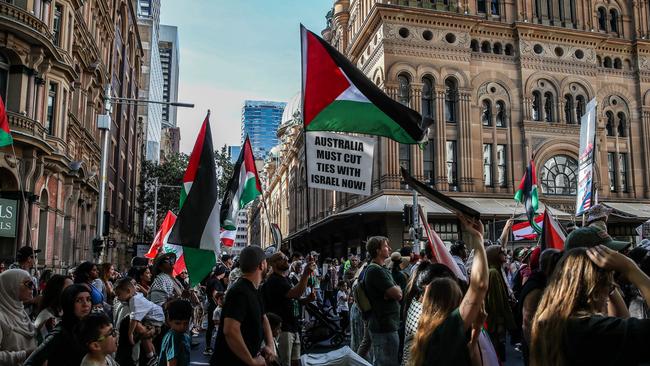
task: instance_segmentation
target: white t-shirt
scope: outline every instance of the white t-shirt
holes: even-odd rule
[[[337,312],[345,311],[349,311],[348,298],[348,294],[341,290],[340,289],[337,293]]]
[[[223,307],[217,306],[213,312],[212,317],[213,322],[216,321],[220,321],[221,318],[222,308]],[[217,333],[219,329],[219,325],[215,325],[215,330]]]
[[[87,353],[82,360],[80,366],[119,366],[117,362],[109,355],[106,356],[105,361],[104,363],[98,363],[94,361],[90,360],[89,356]]]
[[[165,318],[164,312],[162,307],[150,301],[144,297],[142,293],[137,292],[129,301],[129,307],[131,311],[131,319],[139,321],[147,320],[155,322],[164,322]]]

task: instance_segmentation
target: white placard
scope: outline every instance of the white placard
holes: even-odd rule
[[[374,147],[374,138],[354,136],[330,132],[306,132],[307,152],[307,173],[308,187],[324,189],[355,194],[370,195],[371,191],[372,174]]]

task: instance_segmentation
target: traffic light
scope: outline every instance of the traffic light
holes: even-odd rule
[[[105,237],[109,235],[110,221],[111,215],[110,211],[107,211],[107,210],[103,212],[103,219],[102,236],[104,236]]]
[[[408,204],[405,204],[403,208],[402,220],[405,226],[412,226],[413,224],[413,206]]]
[[[94,254],[98,254],[102,251],[104,246],[103,241],[103,239],[99,238],[94,238],[92,242],[93,252]]]

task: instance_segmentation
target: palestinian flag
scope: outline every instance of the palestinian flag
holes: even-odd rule
[[[168,243],[183,246],[183,255],[190,279],[191,287],[198,283],[209,274],[216,262],[216,256],[219,251],[219,205],[217,197],[217,180],[213,146],[208,113],[200,130],[191,155],[187,169],[183,178],[183,186],[181,194],[179,214],[168,238]]]
[[[177,259],[174,266],[173,273],[174,276],[178,275],[186,268],[182,246],[171,244],[168,243],[168,238],[172,228],[176,220],[176,216],[173,212],[168,211],[166,216],[162,223],[160,228],[155,237],[148,252],[145,255],[146,258],[154,259],[159,253],[167,253],[172,252],[176,254]]]
[[[331,131],[383,136],[405,144],[417,144],[426,139],[426,130],[434,121],[428,118],[423,119],[419,113],[392,99],[371,81],[344,56],[320,37],[301,26],[302,58],[302,93],[303,119],[305,131]]]
[[[5,106],[1,96],[0,98],[0,147],[1,147],[13,144],[13,139],[10,132],[9,126],[8,119]]]
[[[262,188],[256,168],[252,148],[248,135],[245,140],[238,159],[233,169],[233,175],[229,181],[223,199],[221,207],[221,227],[224,231],[221,238],[234,236],[234,233],[227,233],[230,231],[236,231],[237,219],[237,212],[262,194]]]
[[[428,244],[434,257],[433,259],[436,263],[440,263],[445,265],[455,274],[457,278],[465,282],[468,282],[467,273],[464,273],[453,258],[449,250],[437,233],[434,231],[428,223],[427,219],[421,207],[418,205],[418,213],[420,221],[424,227],[427,238]]]
[[[566,238],[566,235],[563,228],[556,219],[550,212],[547,207],[544,214],[544,219],[541,242],[540,243],[542,251],[548,248],[554,248],[560,250],[564,250],[564,242]]]
[[[536,212],[539,206],[536,175],[534,162],[531,158],[531,160],[524,175],[521,180],[519,187],[514,197],[515,200],[525,205],[527,216],[530,223],[535,232],[540,233],[542,231],[535,221]]]
[[[513,235],[515,241],[522,240],[534,240],[538,238],[538,233],[536,232],[528,221],[523,222],[519,223],[513,225],[512,230]],[[535,217],[535,222],[539,227],[543,229],[544,213]]]

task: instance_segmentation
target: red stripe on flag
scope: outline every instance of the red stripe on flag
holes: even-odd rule
[[[424,227],[427,235],[429,245],[434,256],[433,260],[446,266],[460,279],[467,282],[467,274],[463,273],[453,258],[448,249],[435,231],[430,228],[421,208],[419,208],[419,214],[420,220]]]
[[[145,257],[153,259],[164,245],[168,234],[172,228],[176,220],[176,216],[170,211],[168,211],[151,245],[149,251],[145,255]]]
[[[261,193],[262,189],[255,163],[252,147],[250,140],[247,135],[244,145],[244,167],[241,167],[248,172],[253,172],[255,176],[257,190]]]
[[[203,149],[203,145],[205,136],[206,127],[209,120],[209,113],[204,120],[198,135],[189,160],[187,168],[183,177],[183,182],[193,182],[199,165],[201,154]]]

